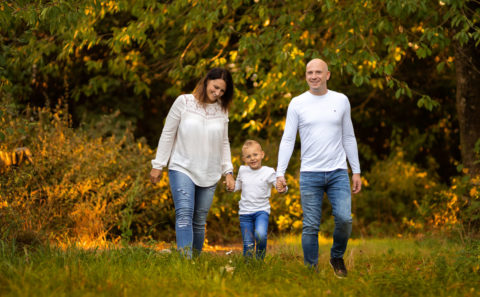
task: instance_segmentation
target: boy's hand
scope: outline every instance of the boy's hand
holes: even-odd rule
[[[157,169],[153,168],[152,169],[150,173],[150,179],[153,184],[155,184],[161,180],[162,174],[162,170]]]
[[[230,191],[234,191],[235,187],[235,181],[232,174],[227,174],[225,177],[225,182],[224,182],[226,185],[226,190],[232,192]]]
[[[277,191],[280,193],[282,193],[286,191],[287,190],[287,186],[286,181],[284,176],[280,176],[282,177],[277,177],[276,186]]]

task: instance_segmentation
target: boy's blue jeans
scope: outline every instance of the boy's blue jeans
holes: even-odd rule
[[[300,183],[301,201],[303,213],[303,220],[302,243],[305,264],[309,266],[316,266],[318,263],[318,235],[322,211],[322,202],[325,191],[331,204],[335,223],[333,238],[333,244],[330,254],[331,258],[343,258],[352,229],[351,204],[351,197],[349,177],[346,169],[338,169],[337,170],[326,172],[300,172]]]
[[[262,259],[265,257],[267,242],[267,235],[269,215],[266,211],[260,211],[250,214],[240,215],[240,224],[243,241],[243,255],[247,257],[253,257],[253,253],[256,248],[255,254],[257,259]]]
[[[172,195],[174,201],[176,220],[175,224],[177,247],[178,250],[183,252],[190,258],[192,255],[192,249],[199,253],[201,252],[203,247],[205,234],[205,227],[207,215],[212,203],[214,193],[216,188],[216,184],[209,187],[200,187],[194,184],[192,180],[186,175],[178,171],[169,170],[169,178]]]

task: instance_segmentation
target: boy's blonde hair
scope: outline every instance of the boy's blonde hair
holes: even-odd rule
[[[262,147],[258,141],[249,139],[250,140],[246,140],[242,147],[242,153],[243,153],[245,149],[253,145],[258,145],[260,148],[260,150],[263,150]]]

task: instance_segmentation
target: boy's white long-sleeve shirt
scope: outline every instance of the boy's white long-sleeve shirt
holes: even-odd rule
[[[360,173],[360,169],[357,146],[350,114],[350,103],[344,94],[329,90],[326,94],[321,96],[314,95],[308,91],[292,99],[288,108],[285,128],[279,149],[277,176],[284,176],[295,145],[297,130],[299,131],[301,142],[301,166],[300,171],[304,172],[309,171],[317,172],[322,171],[332,171],[338,169],[347,169],[347,157],[353,173]]]
[[[198,100],[191,94],[179,96],[173,104],[167,116],[159,142],[155,159],[151,162],[153,168],[162,170],[170,160],[168,169],[179,171],[189,176],[196,185],[203,187],[210,187],[219,181],[222,174],[233,171],[228,133],[228,113],[224,112],[219,103],[206,104],[202,106]]]
[[[235,185],[235,191],[241,190],[241,198],[239,202],[239,215],[254,213],[260,211],[264,211],[270,214],[270,206],[269,199],[271,195],[271,188],[275,186],[276,180],[276,174],[273,168],[266,166],[262,166],[261,168],[253,170],[248,166],[242,165],[239,169]]]

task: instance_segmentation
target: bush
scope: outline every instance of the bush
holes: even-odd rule
[[[150,160],[154,155],[154,151],[148,147],[143,139],[135,140],[129,123],[119,120],[119,112],[106,116],[96,123],[73,129],[66,105],[60,103],[54,111],[47,108],[27,109],[20,115],[12,104],[3,96],[0,108],[0,172],[0,239],[20,242],[57,241],[96,242],[108,240],[153,240],[172,241],[175,237],[175,214],[166,171],[160,183],[153,185],[149,182]],[[465,171],[463,176],[454,178],[450,187],[438,183],[436,176],[405,160],[403,150],[398,150],[388,158],[375,163],[370,171],[363,174],[363,191],[352,197],[352,210],[354,218],[353,236],[364,235],[389,235],[404,232],[422,232],[430,228],[449,230],[461,229],[472,235],[480,227],[480,177],[470,177]],[[241,237],[238,219],[238,204],[240,192],[232,194],[225,191],[223,184],[219,183],[208,219],[207,238],[217,243],[239,241]],[[298,177],[287,174],[288,194],[279,194],[272,190],[269,233],[301,233],[302,215]],[[334,223],[328,199],[324,199],[321,231],[326,235],[332,235]],[[241,162],[234,152],[233,163],[237,169]]]
[[[423,200],[425,196],[439,189],[439,185],[435,177],[426,171],[419,168],[416,164],[405,161],[403,150],[398,150],[388,158],[378,162],[373,165],[371,171],[365,173],[362,178],[363,184],[363,188],[360,193],[352,197],[352,212],[354,216],[354,226],[361,234],[368,235],[390,235],[406,231],[412,227],[412,218],[416,223],[417,207]],[[413,224],[415,228],[419,229],[425,227],[421,224]]]
[[[443,188],[426,196],[418,208],[418,218],[433,228],[445,231],[454,231],[466,236],[477,234],[480,228],[480,176],[470,176],[466,170],[463,171],[464,175],[452,178],[451,186]]]
[[[207,227],[208,230],[207,235],[209,239],[217,243],[241,241],[241,236],[239,220],[239,202],[241,198],[241,191],[231,193],[226,191],[223,184],[219,183],[209,215]],[[298,182],[293,176],[287,174],[288,186],[289,188],[287,194],[281,194],[272,188],[270,201],[271,207],[271,211],[269,219],[269,233],[277,233],[292,232],[296,233],[301,232],[302,220]],[[232,160],[235,170],[235,177],[241,164],[240,153],[233,153]],[[265,165],[272,167],[272,164]]]
[[[4,171],[0,178],[0,230],[2,238],[14,239],[26,230],[44,234],[51,240],[70,238],[85,241],[127,238],[141,238],[172,239],[174,214],[166,173],[160,183],[154,186],[149,182],[148,173],[150,169],[148,165],[153,153],[143,140],[136,141],[130,128],[120,131],[108,131],[99,126],[94,130],[72,129],[66,105],[60,104],[54,111],[46,108],[25,111],[24,115],[18,115],[13,105],[1,104],[1,130],[4,137],[0,147],[0,151],[11,152],[18,146],[27,147],[32,154],[32,161],[13,166],[3,166]],[[102,122],[114,122],[113,117]],[[103,131],[100,136],[98,131]],[[97,131],[96,135],[91,131]]]

